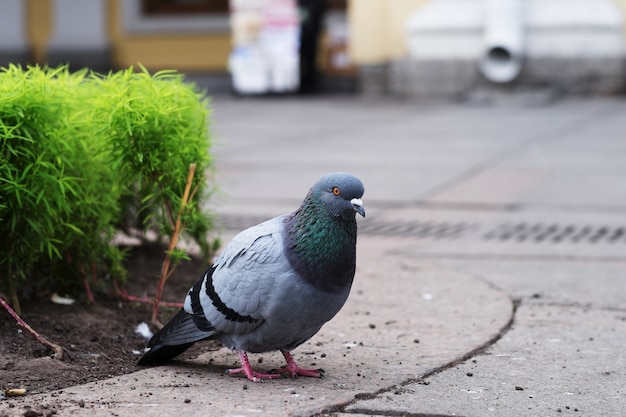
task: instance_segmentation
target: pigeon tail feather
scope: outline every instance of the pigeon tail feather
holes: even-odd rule
[[[162,345],[156,345],[150,348],[140,359],[136,364],[141,366],[162,364],[168,362],[182,353],[194,344],[196,342],[191,342],[185,344],[172,346]]]
[[[181,354],[197,341],[211,338],[215,336],[217,332],[213,329],[209,329],[201,330],[195,323],[194,316],[181,309],[162,329],[155,333],[148,343],[148,350],[138,362],[138,365],[149,365],[163,363],[168,361]]]

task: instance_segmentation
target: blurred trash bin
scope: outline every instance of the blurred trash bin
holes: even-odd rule
[[[240,94],[291,93],[297,91],[299,86],[299,55],[300,21],[295,0],[230,0],[230,18],[233,41],[233,48],[229,58],[229,68],[234,92]]]

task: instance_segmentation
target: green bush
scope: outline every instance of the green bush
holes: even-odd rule
[[[152,77],[146,72],[137,73],[127,70],[112,75],[103,80],[94,107],[108,139],[109,150],[113,161],[113,168],[119,171],[125,184],[137,184],[140,200],[131,203],[130,209],[139,213],[143,226],[156,226],[160,233],[167,236],[172,235],[175,212],[180,206],[190,164],[194,162],[197,166],[194,177],[195,197],[185,211],[185,224],[207,256],[212,249],[203,237],[212,227],[211,218],[202,213],[200,203],[210,195],[205,178],[212,161],[208,146],[208,123],[209,117],[208,102],[182,82],[182,76],[173,72],[163,71]]]
[[[125,274],[122,264],[124,253],[112,242],[115,235],[123,231],[155,229],[161,236],[172,236],[179,210],[183,228],[197,243],[207,258],[214,247],[207,240],[207,234],[212,228],[211,218],[201,206],[211,195],[205,176],[211,167],[208,100],[190,84],[184,83],[181,75],[164,71],[153,76],[144,70],[136,73],[129,69],[105,76],[85,71],[70,73],[65,66],[55,69],[11,66],[0,70],[0,223],[0,291],[11,293],[15,304],[18,292],[24,297],[35,290],[55,291],[74,294],[87,279],[99,286],[111,278],[123,282]],[[181,203],[191,163],[196,163],[192,196],[186,206]],[[175,249],[175,262],[185,257],[185,251]]]

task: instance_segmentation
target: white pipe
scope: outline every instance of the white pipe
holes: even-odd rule
[[[485,25],[483,53],[480,59],[479,67],[486,79],[495,83],[507,83],[513,81],[521,71],[524,56],[525,40],[525,15],[524,0],[485,0]]]

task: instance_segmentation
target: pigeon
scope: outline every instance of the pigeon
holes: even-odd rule
[[[240,232],[224,249],[201,279],[189,290],[181,310],[149,340],[146,351],[139,361],[138,365],[156,365],[169,361],[183,352],[197,341],[215,339],[238,353],[242,367],[228,370],[228,374],[243,374],[251,381],[257,382],[286,376],[324,377],[324,370],[300,368],[290,352],[316,334],[324,324],[335,316],[347,300],[355,276],[357,227],[356,213],[366,217],[362,201],[364,186],[358,178],[346,173],[331,173],[322,177],[312,186],[299,208],[292,213],[276,217]],[[256,372],[251,368],[247,354],[267,352],[279,350],[286,360],[286,366],[268,373]]]

